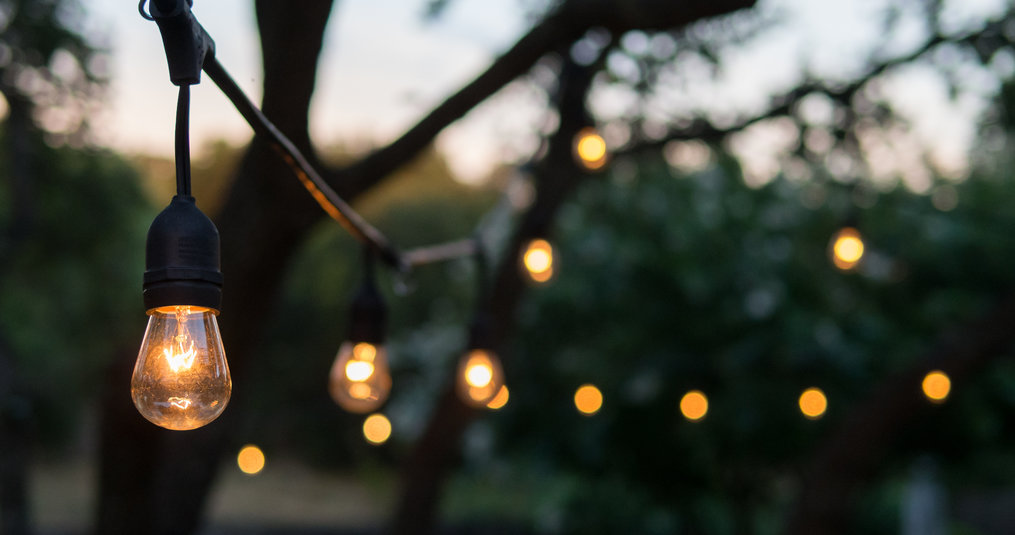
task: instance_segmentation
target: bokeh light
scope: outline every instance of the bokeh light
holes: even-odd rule
[[[363,433],[365,438],[369,443],[377,445],[383,444],[390,438],[392,427],[389,419],[384,415],[380,413],[376,413],[367,417],[363,424]]]
[[[574,396],[574,402],[576,407],[579,412],[585,415],[592,415],[596,413],[601,409],[603,402],[603,397],[601,391],[595,386],[591,384],[586,384],[578,388]]]
[[[680,402],[680,410],[684,417],[691,421],[699,421],[703,419],[707,413],[708,409],[708,402],[707,398],[701,391],[695,390],[691,390],[684,395]]]
[[[525,269],[525,273],[533,282],[542,283],[549,281],[554,275],[553,248],[549,242],[543,239],[533,239],[526,246],[522,256],[522,263]]]
[[[260,473],[263,469],[265,464],[265,457],[261,449],[255,445],[245,445],[240,451],[237,456],[237,464],[240,470],[246,474],[253,475]]]
[[[799,399],[799,407],[804,416],[812,420],[821,418],[827,410],[827,399],[824,393],[821,389],[812,387],[805,390],[801,395]]]
[[[579,163],[588,170],[596,170],[602,168],[605,164],[607,160],[607,146],[604,139],[595,128],[588,127],[582,130],[576,135],[574,146],[575,155]]]
[[[864,243],[860,234],[855,228],[849,227],[845,227],[834,235],[831,244],[831,258],[834,265],[839,269],[844,271],[853,269],[860,261],[864,254]]]
[[[509,391],[506,385],[502,385],[497,394],[487,403],[486,407],[492,410],[497,410],[505,406],[509,400]]]
[[[949,395],[951,388],[951,382],[949,376],[942,371],[938,370],[934,370],[926,374],[922,382],[922,390],[927,399],[935,403],[943,403]]]

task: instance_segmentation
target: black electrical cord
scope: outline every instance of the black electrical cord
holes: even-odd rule
[[[190,94],[190,87],[187,83],[179,86],[179,94],[177,108],[175,140],[176,174],[177,195],[184,196],[191,196],[191,174],[189,128]]]
[[[380,259],[399,271],[407,272],[410,268],[399,252],[378,229],[372,226],[357,213],[335,192],[311,165],[299,150],[248,98],[215,58],[210,58],[205,63],[203,69],[231,102],[257,134],[263,136],[282,157],[286,164],[291,167],[300,181],[327,214],[337,221],[353,236],[376,251]]]

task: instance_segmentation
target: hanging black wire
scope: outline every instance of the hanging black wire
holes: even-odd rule
[[[175,142],[177,196],[191,196],[191,175],[189,129],[190,89],[189,84],[180,84],[179,89],[179,94],[177,108]]]
[[[263,113],[245,94],[214,56],[214,46],[211,38],[186,9],[181,14],[173,12],[173,0],[164,0],[166,7],[159,5],[160,13],[173,13],[172,17],[183,17],[189,28],[183,49],[191,54],[185,56],[187,62],[195,60],[193,46],[206,47],[197,57],[200,67],[219,88],[255,132],[269,143],[325,212],[355,238],[374,252],[381,261],[405,277],[414,266],[456,259],[476,254],[479,248],[478,239],[458,240],[414,249],[405,253],[400,252],[383,233],[371,225],[348,205],[328,184],[300,151]],[[179,52],[176,46],[171,49],[167,41],[167,56],[170,60],[171,79],[180,86],[177,114],[176,144],[177,190],[178,195],[191,195],[189,132],[189,83],[181,83],[181,78],[172,78],[173,60]],[[160,22],[144,10],[148,0],[140,0],[138,10],[145,19]],[[197,36],[197,44],[188,42],[192,36]],[[183,0],[189,5],[192,0]]]

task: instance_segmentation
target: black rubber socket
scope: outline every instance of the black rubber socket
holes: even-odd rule
[[[374,345],[384,344],[387,318],[387,310],[383,299],[372,280],[368,278],[361,287],[355,296],[351,305],[349,331],[348,339],[353,343],[364,342]]]
[[[193,197],[176,195],[166,208],[154,220],[148,232],[143,292],[145,309],[149,311],[157,307],[189,305],[209,308],[218,312],[221,308],[221,290],[223,277],[220,268],[220,245],[218,231],[210,219],[197,208]]]

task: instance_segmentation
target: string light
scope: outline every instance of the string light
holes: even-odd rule
[[[589,127],[581,130],[575,137],[574,146],[574,153],[578,163],[588,170],[598,170],[605,166],[608,158],[607,147],[605,140],[598,132],[595,128]]]
[[[812,420],[820,419],[825,413],[827,409],[827,399],[823,391],[817,387],[813,387],[805,390],[801,395],[798,402],[800,410],[805,417]]]
[[[839,270],[848,271],[854,269],[860,262],[864,254],[865,246],[861,235],[854,227],[844,227],[835,234],[830,243],[830,255],[833,263]]]
[[[680,410],[683,416],[689,421],[696,422],[704,419],[708,411],[708,401],[706,396],[701,391],[695,390],[691,390],[684,395],[680,402]]]
[[[522,264],[525,273],[532,282],[539,283],[547,283],[554,275],[554,253],[552,245],[546,239],[533,239],[526,244],[521,256]]]
[[[922,390],[925,397],[933,403],[942,403],[946,400],[950,393],[951,387],[951,381],[948,375],[940,370],[935,370],[926,374],[922,382]]]
[[[177,193],[166,208],[155,218],[148,232],[146,247],[146,270],[144,274],[143,299],[149,319],[131,379],[131,397],[138,411],[152,423],[171,430],[189,430],[203,426],[217,418],[225,408],[231,395],[231,378],[216,318],[220,308],[222,276],[220,269],[218,231],[208,217],[199,210],[191,194],[189,140],[189,85],[181,82],[177,107],[176,152],[176,173]]]
[[[262,450],[257,445],[246,445],[240,451],[237,456],[237,465],[242,472],[249,475],[255,475],[261,472],[265,465],[265,457]]]
[[[603,403],[603,396],[599,388],[592,384],[586,384],[579,387],[576,391],[574,397],[574,402],[575,406],[580,413],[584,415],[589,416],[596,414],[601,408]]]
[[[384,342],[386,315],[386,308],[374,282],[372,255],[368,249],[364,254],[364,281],[351,306],[349,336],[339,349],[329,376],[329,392],[336,403],[349,412],[366,413],[376,410],[387,400],[392,382],[387,360],[387,351]]]
[[[380,445],[388,441],[391,435],[392,427],[390,420],[383,414],[379,413],[369,415],[365,420],[362,427],[362,431],[365,439],[371,444],[376,445]]]

